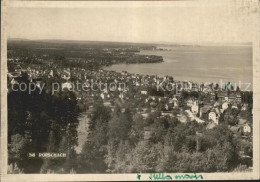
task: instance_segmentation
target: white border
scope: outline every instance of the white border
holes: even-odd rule
[[[46,2],[40,1],[13,1],[1,0],[2,5],[1,8],[2,12],[1,17],[1,180],[4,181],[133,181],[137,180],[136,173],[132,174],[18,174],[20,175],[12,174],[7,174],[7,97],[6,99],[7,91],[6,84],[7,86],[7,57],[6,48],[7,42],[6,23],[6,15],[7,7],[24,7],[39,8],[46,7],[52,8],[56,7],[65,8],[78,8],[87,7],[91,8],[114,7],[118,8],[127,7],[185,7],[189,6],[193,7],[196,6],[196,2],[192,1],[177,1],[178,3],[170,1],[134,1],[125,1],[127,2],[117,1],[94,1],[86,2],[80,1],[76,2],[68,1],[50,1]],[[260,66],[259,52],[260,36],[259,26],[260,14],[259,10],[260,8],[260,3],[256,0],[251,0],[257,3],[257,13],[253,18],[255,25],[255,32],[253,46],[253,85],[254,97],[253,120],[254,121],[253,128],[253,172],[239,173],[196,173],[199,174],[203,174],[204,180],[223,179],[259,179],[259,148],[260,110],[259,103],[260,97],[259,93],[260,74],[259,70]],[[142,174],[142,180],[149,180],[149,174]],[[211,1],[210,5],[215,6],[219,6],[219,1]],[[172,177],[177,173],[171,173]],[[205,7],[207,7],[208,3],[205,3]],[[222,4],[223,0],[221,0]]]

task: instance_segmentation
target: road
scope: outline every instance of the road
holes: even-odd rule
[[[88,118],[86,113],[82,113],[79,117],[79,124],[77,129],[78,135],[78,146],[75,148],[76,152],[76,153],[80,153],[84,144],[87,139],[88,131],[88,124],[89,118]]]

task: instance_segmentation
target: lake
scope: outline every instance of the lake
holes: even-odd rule
[[[163,56],[165,62],[159,63],[129,64],[120,64],[112,65],[103,69],[117,71],[117,72],[126,71],[130,73],[136,73],[140,74],[164,76],[168,75],[173,76],[175,80],[186,81],[184,80],[193,81],[198,83],[205,82],[222,83],[230,81],[234,85],[239,85],[239,81],[243,83],[252,83],[253,78],[252,61],[252,46],[168,46],[163,48],[172,49],[167,51],[149,50],[142,50],[139,54],[152,55],[156,55]],[[250,89],[252,89],[252,84],[251,84]]]

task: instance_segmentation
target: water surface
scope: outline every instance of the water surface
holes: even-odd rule
[[[226,82],[230,81],[233,85],[241,83],[252,83],[252,79],[253,75],[252,70],[252,46],[180,46],[170,46],[166,49],[172,49],[168,51],[146,50],[141,51],[140,54],[152,55],[156,55],[163,56],[165,62],[159,63],[129,64],[119,64],[104,68],[110,70],[119,71],[117,72],[126,71],[133,73],[144,74],[149,75],[153,75],[157,74],[159,76],[172,75],[176,80],[180,80],[184,81],[187,80],[197,82],[199,83],[204,82],[210,82],[217,83]]]

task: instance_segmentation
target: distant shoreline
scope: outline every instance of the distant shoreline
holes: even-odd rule
[[[36,39],[18,38],[7,38],[7,42],[10,41],[26,41],[31,42],[29,41],[35,42],[33,41],[46,42],[50,42],[77,43],[110,43],[114,44],[116,43],[123,44],[127,44],[131,45],[132,44],[149,45],[153,45],[158,47],[169,46],[195,46],[193,47],[199,46],[197,47],[204,46],[225,46],[229,47],[242,46],[246,46],[244,47],[252,46],[252,42],[244,42],[232,43],[228,42],[224,43],[217,43],[219,42],[213,43],[195,43],[191,42],[189,43],[165,42],[128,42],[112,41],[106,40],[108,41],[98,40],[75,40],[57,39]]]
[[[221,79],[221,81],[225,82],[229,82],[229,81],[233,84],[239,84],[239,80],[242,83],[250,83],[250,90],[252,90],[252,76],[251,74],[252,70],[246,70],[245,67],[250,59],[246,53],[241,53],[240,48],[234,48],[229,51],[224,48],[225,52],[222,52],[222,48],[216,53],[220,55],[219,59],[221,60],[220,66],[216,61],[215,57],[212,61],[208,62],[201,60],[201,58],[205,58],[204,59],[212,57],[211,53],[215,50],[210,48],[210,54],[207,49],[203,49],[202,54],[199,54],[201,48],[195,48],[194,53],[198,52],[198,54],[186,55],[191,53],[186,53],[185,46],[179,52],[179,48],[169,51],[144,50],[137,54],[149,54],[148,51],[152,55],[158,55],[162,56],[164,61],[157,64],[126,64],[122,63],[104,67],[105,70],[115,71],[117,72],[126,71],[132,74],[165,76],[168,75],[173,76],[176,80],[183,81],[187,80],[196,83],[207,83],[205,82],[219,83]],[[234,68],[238,69],[230,69],[230,67],[235,61],[239,65]],[[227,59],[236,60],[231,63],[227,63]],[[224,54],[227,52],[234,53],[229,55]],[[246,59],[240,57],[240,53]],[[175,62],[174,63],[173,59],[180,60]],[[187,58],[192,59],[192,63]],[[238,55],[234,54],[238,51]],[[204,65],[201,67],[197,65],[199,65]]]

